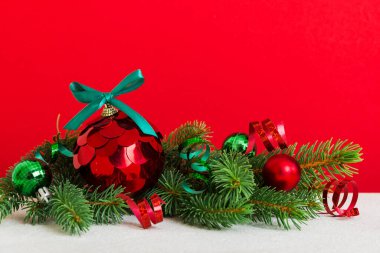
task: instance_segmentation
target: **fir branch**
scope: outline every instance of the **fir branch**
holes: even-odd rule
[[[303,224],[307,220],[316,216],[316,212],[320,210],[320,206],[311,195],[306,194],[305,192],[297,194],[289,193],[278,191],[268,187],[264,187],[260,188],[256,188],[253,193],[250,202],[253,206],[253,213],[252,218],[254,222],[263,222],[272,226],[273,222],[272,218],[275,217],[278,225],[286,229],[290,229],[292,223],[296,228],[300,229],[300,224]]]
[[[308,144],[302,145],[298,151],[294,152],[296,144],[292,145],[287,149],[282,150],[278,149],[270,153],[266,152],[250,159],[255,176],[260,180],[261,173],[266,161],[272,156],[279,153],[284,153],[294,157],[300,165],[302,174],[300,186],[311,189],[315,189],[323,183],[339,176],[344,177],[346,176],[351,177],[352,175],[357,173],[357,169],[351,166],[352,163],[357,163],[362,161],[361,154],[362,149],[358,144],[348,143],[346,141],[338,140],[333,144],[331,139],[323,142],[316,142],[312,145]]]
[[[242,197],[247,199],[251,196],[253,189],[255,185],[252,172],[250,170],[251,166],[249,162],[248,157],[240,153],[230,152],[224,152],[217,158],[210,161],[211,176],[212,183],[215,185],[216,190],[227,199],[234,200],[234,201]]]
[[[74,185],[67,181],[57,186],[53,186],[51,190],[53,196],[49,203],[51,207],[51,215],[55,220],[57,224],[61,226],[62,229],[70,234],[79,234],[88,230],[93,221],[93,216],[94,214],[83,193],[83,190]]]
[[[5,218],[11,214],[13,210],[13,206],[11,201],[0,189],[0,222]]]
[[[172,169],[166,169],[161,175],[155,188],[152,189],[147,195],[149,197],[155,193],[159,195],[166,203],[163,207],[164,213],[167,216],[175,216],[177,213],[181,202],[181,198],[185,192],[182,186],[185,178],[179,171]]]
[[[116,224],[122,222],[124,214],[127,214],[126,210],[128,207],[123,199],[122,199],[117,196],[125,191],[123,187],[116,188],[112,185],[103,191],[99,191],[98,188],[92,192],[88,191],[86,195],[88,200],[87,204],[90,204],[93,210],[94,215],[93,217],[95,224]]]
[[[12,181],[12,177],[13,167],[11,167],[7,172],[5,177],[4,178],[0,178],[0,222],[6,217],[12,213],[12,212],[16,211],[24,204],[25,198],[17,192],[14,188]]]
[[[188,139],[195,137],[199,137],[207,141],[211,138],[212,133],[210,129],[206,124],[205,122],[201,121],[192,121],[194,122],[189,121],[174,130],[164,139],[163,144],[164,150],[167,151],[175,149],[177,149],[179,145],[180,145]]]
[[[216,229],[220,229],[224,227],[230,227],[235,224],[245,223],[249,222],[249,215],[252,211],[251,205],[245,199],[241,199],[234,201],[228,201],[223,195],[217,194],[202,194],[198,195],[194,195],[184,198],[178,215],[183,219],[184,222],[193,225],[204,226],[208,228]]]
[[[26,215],[24,219],[24,222],[31,223],[32,225],[45,223],[49,217],[49,207],[47,204],[36,201],[33,199],[29,199],[25,204],[23,207],[24,210],[26,210]]]
[[[347,143],[347,140],[337,140],[334,144],[331,139],[324,142],[316,142],[312,145],[308,144],[302,146],[295,157],[300,164],[302,171],[301,183],[307,186],[311,186],[315,184],[315,182],[323,183],[331,180],[331,178],[337,179],[337,176],[344,177],[351,177],[359,171],[349,164],[362,162],[361,154],[362,148],[357,144]]]

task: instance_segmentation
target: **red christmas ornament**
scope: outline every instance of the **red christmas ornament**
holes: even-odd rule
[[[100,186],[100,189],[104,189],[112,185],[125,187],[125,193],[132,195],[136,195],[153,186],[157,181],[162,171],[164,162],[163,152],[161,143],[159,139],[153,136],[143,134],[134,121],[124,113],[108,106],[103,112],[101,116],[106,116],[89,123],[81,132],[77,140],[77,144],[74,150],[73,164],[76,169],[79,169],[82,176],[89,184],[96,186]]]
[[[278,190],[290,191],[297,185],[300,180],[301,174],[301,170],[299,165],[297,161],[292,157],[288,155],[284,154],[280,154],[270,157],[264,166],[262,173],[265,184],[269,186],[274,187]]]

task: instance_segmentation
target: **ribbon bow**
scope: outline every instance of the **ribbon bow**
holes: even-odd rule
[[[77,101],[89,104],[85,107],[66,124],[64,128],[70,130],[76,130],[88,118],[105,104],[110,104],[118,108],[130,117],[137,125],[144,134],[151,135],[157,137],[156,133],[152,127],[142,116],[127,105],[115,98],[122,94],[128,93],[140,87],[144,83],[144,78],[140,70],[136,70],[123,79],[112,91],[107,93],[103,93],[82,84],[73,81],[70,85],[70,89]]]

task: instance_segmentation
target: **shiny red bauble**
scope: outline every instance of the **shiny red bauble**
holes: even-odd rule
[[[162,171],[164,162],[163,152],[161,143],[159,139],[153,136],[143,134],[134,121],[121,111],[109,117],[102,117],[87,125],[79,135],[74,152],[73,162],[75,168],[79,170],[81,175],[89,185],[99,186],[102,190],[112,185],[125,187],[125,192],[131,195],[136,195],[153,186],[157,181]]]
[[[284,154],[279,154],[273,156],[269,158],[264,166],[262,173],[265,185],[273,187],[277,190],[289,191],[296,187],[300,180],[301,174],[301,169],[297,161],[292,157],[288,155]]]

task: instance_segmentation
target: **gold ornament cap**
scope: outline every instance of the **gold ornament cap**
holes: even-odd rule
[[[112,105],[107,103],[106,105],[105,103],[103,110],[101,114],[102,117],[109,117],[115,115],[117,112],[118,114],[118,109],[117,109],[113,106]]]

